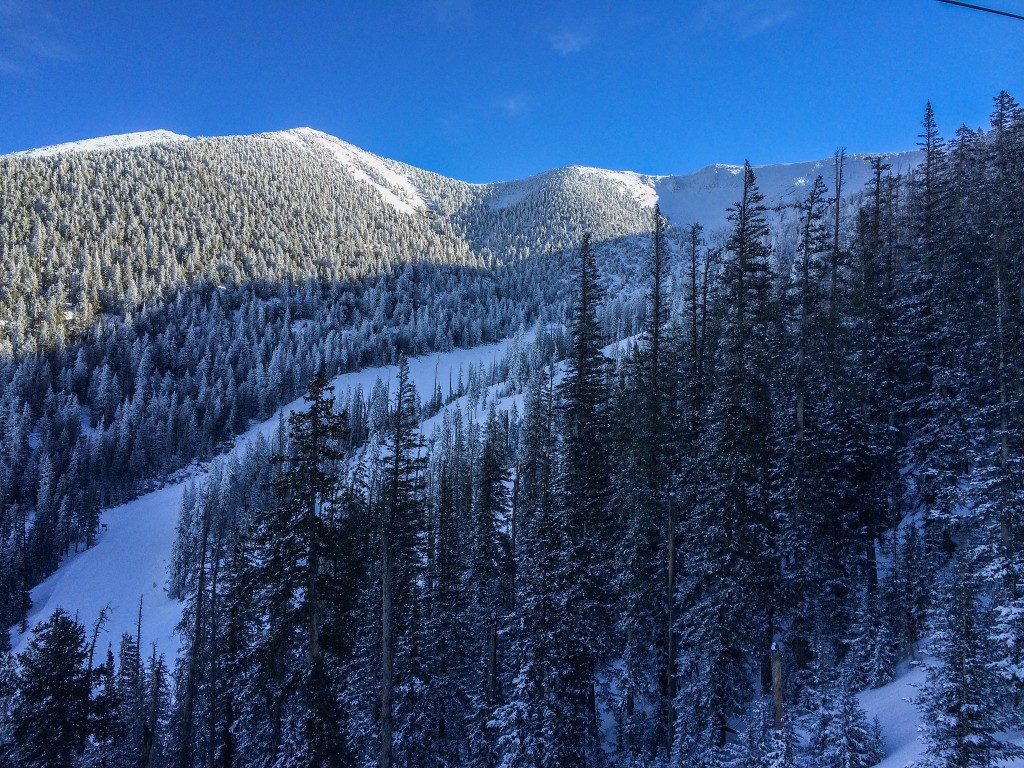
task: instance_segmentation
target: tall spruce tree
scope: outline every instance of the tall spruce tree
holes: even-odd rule
[[[622,661],[619,688],[623,697],[619,748],[641,759],[651,759],[658,749],[667,757],[670,752],[674,725],[675,649],[674,606],[675,599],[676,511],[672,472],[680,456],[681,433],[672,428],[682,418],[678,403],[681,361],[677,349],[679,342],[669,322],[669,263],[665,219],[655,206],[649,266],[648,313],[640,341],[618,377],[610,421],[609,444],[614,446],[613,492],[623,537],[617,546],[617,625]],[[650,716],[652,708],[661,713],[657,719]]]
[[[510,500],[507,483],[510,477],[506,462],[506,431],[492,403],[481,440],[478,475],[476,480],[477,494],[472,514],[469,535],[469,568],[465,576],[469,608],[466,624],[475,630],[470,660],[471,670],[470,690],[473,701],[471,746],[474,753],[473,763],[484,768],[493,768],[497,762],[497,740],[493,720],[503,696],[500,660],[506,654],[498,642],[506,637],[507,615],[510,604],[509,563],[511,544],[505,532]]]
[[[753,168],[745,164],[742,198],[729,210],[732,229],[719,290],[722,331],[716,352],[714,394],[699,461],[695,503],[680,524],[685,574],[679,584],[681,661],[684,675],[677,698],[680,715],[676,749],[711,760],[724,747],[729,719],[740,713],[749,696],[751,677],[759,673],[770,647],[774,621],[773,604],[778,577],[774,556],[774,530],[769,493],[771,410],[770,390],[772,326],[768,232],[764,199],[757,186]]]
[[[934,611],[930,649],[937,662],[929,666],[927,681],[918,698],[924,721],[925,756],[920,764],[925,768],[981,768],[1012,757],[1024,756],[1024,750],[1002,739],[999,733],[1012,725],[1000,696],[1000,681],[992,663],[991,648],[987,637],[990,621],[988,610],[980,602],[976,584],[966,564],[958,560],[943,594],[936,597],[935,604],[942,607]]]
[[[251,634],[245,639],[241,653],[248,665],[239,702],[244,737],[238,747],[252,756],[268,754],[295,765],[348,765],[351,760],[341,723],[335,671],[352,639],[343,637],[343,628],[327,620],[350,601],[350,585],[343,582],[349,566],[337,560],[346,553],[341,537],[344,522],[339,497],[339,465],[348,431],[346,415],[334,411],[333,389],[322,376],[315,378],[305,399],[309,409],[290,415],[287,449],[272,458],[276,468],[273,483],[275,502],[255,523],[252,548],[247,553],[242,587],[252,596]]]
[[[589,233],[585,233],[580,247],[570,353],[565,363],[565,375],[558,389],[562,432],[559,463],[559,512],[564,518],[561,525],[569,548],[564,555],[573,563],[564,597],[568,624],[576,638],[564,648],[565,664],[582,700],[574,702],[587,726],[581,747],[586,755],[597,754],[597,669],[606,657],[609,639],[612,577],[607,564],[614,547],[616,523],[610,504],[610,469],[608,455],[607,362],[601,350],[601,333],[597,315],[603,295]]]
[[[589,765],[591,724],[587,703],[593,683],[587,657],[580,649],[581,635],[571,603],[578,593],[578,569],[569,518],[557,500],[556,403],[550,377],[543,374],[532,382],[525,404],[519,456],[520,476],[520,502],[516,541],[517,572],[514,623],[516,630],[511,651],[513,671],[508,700],[497,712],[502,768],[548,768]]]
[[[389,768],[394,763],[402,764],[411,758],[415,745],[411,739],[415,734],[396,728],[396,714],[408,719],[417,716],[415,701],[409,697],[396,699],[396,692],[415,693],[423,674],[419,661],[416,640],[423,617],[420,613],[417,598],[419,578],[422,568],[420,533],[423,529],[426,455],[423,439],[419,429],[419,410],[415,385],[411,378],[407,359],[400,361],[394,409],[390,415],[390,425],[379,508],[378,533],[381,550],[380,572],[381,622],[380,628],[381,714],[379,722],[379,768]],[[396,743],[396,731],[409,741]]]
[[[74,760],[84,749],[88,732],[90,689],[89,671],[86,666],[88,651],[85,638],[85,628],[61,609],[57,609],[48,620],[37,625],[25,651],[18,655],[18,702],[14,714],[14,741],[17,764],[30,768],[71,768]]]
[[[811,647],[841,635],[851,618],[847,599],[852,579],[850,564],[858,557],[857,522],[858,507],[871,503],[873,497],[863,493],[861,477],[866,476],[867,434],[848,383],[853,367],[843,354],[851,339],[836,311],[847,307],[848,271],[835,263],[834,245],[826,219],[831,202],[823,180],[819,175],[798,204],[800,232],[793,268],[777,303],[781,314],[778,349],[779,367],[773,377],[775,409],[773,416],[773,487],[777,505],[778,553],[783,564],[780,599],[781,623],[788,626],[788,648],[798,671],[807,669]]]

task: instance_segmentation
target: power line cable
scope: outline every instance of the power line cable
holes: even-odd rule
[[[1024,15],[1020,15],[1006,11],[968,3],[957,0],[936,0],[939,2],[951,5],[990,13],[1002,16],[1024,21]]]

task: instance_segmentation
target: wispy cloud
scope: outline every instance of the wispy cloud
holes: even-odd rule
[[[39,61],[70,61],[76,58],[74,50],[64,41],[58,18],[41,2],[26,3],[19,0],[0,0],[0,73],[20,73],[29,70]]]
[[[549,36],[548,41],[554,50],[563,56],[567,56],[578,53],[590,44],[591,38],[587,33],[576,30],[563,29],[557,33]]]
[[[497,104],[498,108],[508,117],[515,117],[523,113],[528,106],[526,97],[522,95],[514,95],[498,99]]]
[[[68,61],[74,59],[74,52],[57,37],[25,32],[15,37],[23,50],[31,56],[49,60]]]
[[[694,26],[699,31],[717,28],[729,30],[744,39],[756,36],[793,18],[796,14],[793,0],[784,0],[771,4],[767,4],[753,0],[704,0],[694,13]]]
[[[429,0],[429,8],[437,21],[448,26],[453,26],[467,21],[472,14],[474,4],[472,0]]]

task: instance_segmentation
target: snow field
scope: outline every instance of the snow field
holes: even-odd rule
[[[175,660],[181,642],[174,630],[181,618],[183,605],[166,594],[167,574],[184,490],[189,482],[203,483],[209,472],[210,464],[198,466],[190,479],[172,483],[123,505],[101,512],[101,531],[93,548],[68,557],[54,573],[32,590],[28,624],[30,629],[50,616],[58,606],[83,622],[89,631],[104,607],[110,611],[97,648],[105,649],[108,642],[116,648],[123,633],[136,634],[140,596],[143,604],[142,645],[148,649],[153,642],[169,661]],[[428,400],[438,382],[447,395],[449,380],[457,384],[461,370],[463,382],[470,367],[482,364],[486,368],[503,360],[514,338],[499,343],[410,358],[410,375],[421,399]],[[367,397],[378,379],[388,384],[393,396],[398,365],[374,367],[340,375],[332,380],[337,395],[360,386]],[[274,417],[254,426],[236,439],[231,452],[240,452],[259,435],[272,436],[282,416],[307,408],[301,397],[282,408]],[[19,634],[16,629],[11,632],[11,644],[16,653],[25,649],[31,633]],[[432,432],[436,417],[423,424],[428,438]]]

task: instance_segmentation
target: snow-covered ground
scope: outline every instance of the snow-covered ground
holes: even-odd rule
[[[912,700],[918,693],[918,687],[925,681],[926,675],[923,668],[905,663],[900,667],[898,677],[892,682],[880,688],[867,690],[860,694],[860,703],[867,713],[869,721],[877,717],[882,726],[886,757],[878,766],[882,768],[904,768],[912,763],[922,755],[924,744],[919,740],[920,712]]]
[[[156,641],[159,650],[172,660],[177,654],[180,642],[174,630],[181,617],[181,603],[166,596],[167,573],[182,497],[188,481],[170,484],[126,504],[104,511],[101,517],[102,530],[94,547],[66,559],[55,573],[31,591],[33,608],[29,612],[30,629],[60,606],[90,627],[105,606],[110,606],[109,618],[99,644],[102,649],[108,641],[116,646],[123,633],[136,633],[140,596],[143,610],[142,640],[145,647]],[[449,381],[466,380],[469,367],[501,362],[515,340],[511,339],[499,343],[412,358],[409,362],[411,377],[422,399],[428,399],[438,383],[447,394]],[[361,385],[365,396],[369,394],[378,379],[390,384],[397,377],[398,366],[381,366],[341,375],[332,380],[338,396]],[[259,434],[271,436],[278,425],[279,414],[238,437],[232,450],[240,451]],[[15,630],[10,637],[15,651],[23,651],[31,633],[18,634]],[[305,407],[301,398],[280,409],[284,415]],[[208,466],[199,467],[192,479],[201,483],[208,471]],[[429,436],[433,420],[423,425]]]
[[[924,755],[924,745],[921,739],[921,712],[913,702],[928,675],[920,663],[913,664],[905,661],[899,668],[896,679],[890,683],[879,688],[863,691],[859,697],[861,705],[867,713],[869,721],[876,717],[881,724],[886,756],[875,768],[909,768]],[[1024,758],[999,764],[1005,768],[1024,768]],[[1012,739],[1019,744],[1024,744],[1024,739],[1019,735]]]
[[[186,140],[191,137],[163,130],[148,131],[120,134],[65,143],[12,153],[14,156],[35,157],[44,157],[69,153],[75,153],[116,150]]]

